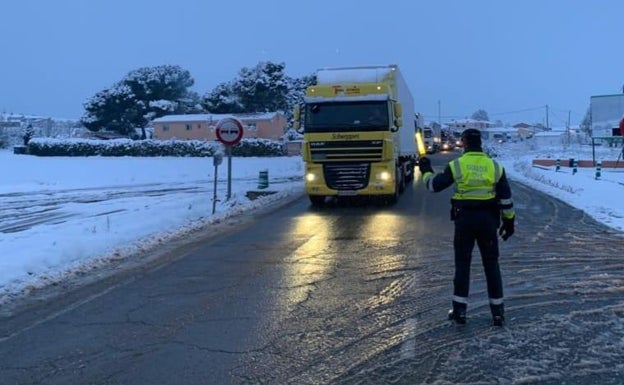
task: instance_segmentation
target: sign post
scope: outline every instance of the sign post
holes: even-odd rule
[[[231,147],[239,143],[243,136],[244,130],[242,124],[239,120],[232,118],[226,118],[218,121],[216,128],[216,135],[218,140],[226,147],[226,151],[228,158],[228,168],[227,191],[227,200],[231,199],[231,170],[232,166],[231,159]]]
[[[223,153],[219,152],[213,155],[214,175],[213,193],[213,197],[212,214],[214,214],[216,210],[217,196],[217,189],[218,171],[218,167],[222,162]]]

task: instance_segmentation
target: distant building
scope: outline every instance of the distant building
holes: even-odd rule
[[[558,130],[557,131],[549,131],[539,132],[535,133],[535,134],[531,140],[531,142],[534,146],[541,147],[550,146],[548,147],[557,146],[563,146],[569,144],[570,140],[570,135]]]
[[[34,115],[14,114],[0,113],[0,147],[4,147],[8,146],[21,144],[23,140],[24,129],[31,125],[35,133],[33,137],[52,137],[56,138],[73,137],[79,136],[85,129],[81,126],[79,121],[66,119],[56,119]]]
[[[596,95],[590,97],[591,129],[592,137],[599,138],[619,137],[621,140],[621,133],[619,129],[619,122],[624,116],[624,94],[615,94],[613,95]]]
[[[15,128],[20,129],[21,127],[22,126],[20,121],[0,121],[0,128]]]
[[[203,114],[169,115],[152,120],[153,130],[153,138],[163,140],[175,139],[182,140],[217,140],[215,130],[219,121],[225,118],[237,118],[243,125],[244,130],[243,138],[258,138],[274,140],[278,140],[284,135],[287,122],[284,116],[278,112],[264,113],[228,114]]]
[[[467,129],[471,128],[481,130],[486,129],[489,127],[493,126],[493,122],[471,119],[461,119],[459,120],[454,120],[449,123],[448,124],[450,130],[455,131],[461,132]]]
[[[492,127],[493,123],[488,121],[484,121],[472,119],[458,119],[445,124],[448,126],[447,131],[456,138],[459,138],[462,132],[467,129],[477,129],[481,131],[483,139],[488,139],[489,135],[486,128]]]
[[[540,131],[542,130],[536,130],[536,127],[532,125],[527,123],[522,122],[513,125],[513,128],[517,130],[517,134],[522,138],[524,139],[533,137],[535,133]]]

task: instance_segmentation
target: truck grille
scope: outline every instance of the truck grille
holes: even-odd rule
[[[323,165],[324,177],[329,188],[343,191],[348,190],[353,191],[367,187],[369,181],[370,167],[370,163],[344,163],[342,164],[334,163]]]
[[[383,152],[383,140],[362,140],[360,141],[314,141],[309,143],[310,147],[311,159],[314,162],[332,162],[361,161],[376,162],[382,160]]]

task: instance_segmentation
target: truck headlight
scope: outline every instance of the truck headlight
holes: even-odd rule
[[[377,179],[380,180],[385,181],[389,181],[392,179],[392,175],[390,172],[386,171],[382,171],[382,172],[377,173]]]
[[[317,178],[316,174],[311,172],[310,172],[305,175],[306,181],[311,182],[315,181]]]

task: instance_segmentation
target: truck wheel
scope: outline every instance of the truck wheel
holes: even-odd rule
[[[309,195],[309,198],[312,205],[316,207],[321,206],[324,204],[325,200],[325,196],[313,195]]]
[[[416,166],[416,162],[413,160],[411,160],[408,165],[408,171],[409,171],[406,177],[406,183],[409,183],[413,181],[414,179],[414,170]]]
[[[389,205],[393,205],[397,203],[399,199],[399,194],[398,189],[394,194],[386,196],[386,203]]]
[[[398,185],[396,189],[401,195],[404,191],[406,186],[405,175],[403,171],[402,167],[398,167],[396,171],[398,179]]]

